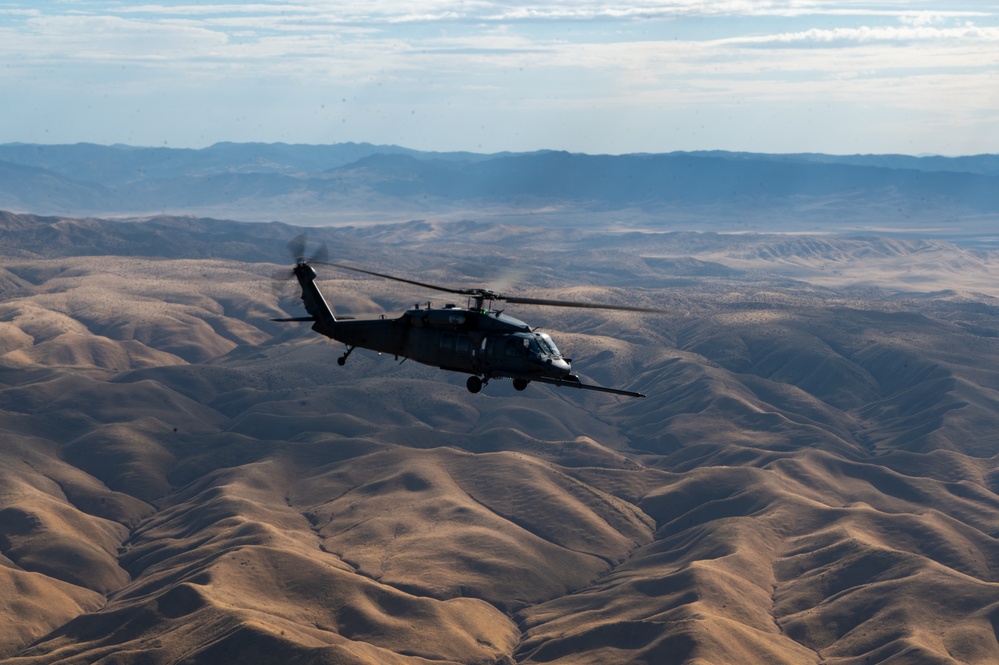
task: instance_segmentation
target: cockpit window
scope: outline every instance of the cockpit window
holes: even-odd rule
[[[560,353],[552,339],[547,334],[541,334],[535,339],[539,340],[540,344],[547,354],[559,356]]]

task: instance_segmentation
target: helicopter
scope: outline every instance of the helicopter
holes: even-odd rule
[[[550,336],[499,310],[492,309],[492,304],[499,301],[518,304],[660,313],[664,310],[631,306],[509,296],[483,288],[452,288],[403,278],[351,266],[325,261],[326,249],[324,244],[315,258],[303,258],[304,240],[300,236],[288,244],[296,261],[292,271],[302,290],[301,298],[309,316],[270,319],[277,322],[312,322],[312,330],[346,345],[346,351],[336,361],[342,367],[353,351],[360,348],[393,355],[445,370],[469,374],[466,384],[468,392],[479,393],[492,379],[509,378],[516,390],[523,391],[533,382],[634,397],[645,397],[643,393],[583,383],[572,371],[571,360],[563,356]],[[435,308],[428,302],[424,308],[418,304],[398,317],[360,320],[335,315],[315,282],[318,274],[312,264],[328,266],[466,297],[469,301],[466,307],[449,304]]]

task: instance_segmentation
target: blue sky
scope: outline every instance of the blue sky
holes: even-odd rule
[[[948,154],[999,153],[999,1],[674,0],[609,3],[572,0],[539,4],[485,0],[374,0],[219,3],[207,1],[140,3],[90,1],[0,2],[0,142],[72,143],[81,141],[198,148],[220,141],[315,143],[366,141],[429,150],[514,151],[552,149],[611,154],[707,149],[785,152]]]

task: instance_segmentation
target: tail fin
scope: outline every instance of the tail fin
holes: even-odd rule
[[[316,271],[303,260],[295,267],[294,272],[302,288],[302,299],[307,311],[315,320],[317,324],[329,325],[335,323],[336,319],[315,282],[317,275]]]
[[[296,317],[284,319],[275,319],[275,321],[314,321],[313,329],[322,334],[332,337],[331,330],[337,320],[315,282],[317,275],[314,269],[304,259],[296,265],[293,271],[302,289],[302,300],[309,317]]]

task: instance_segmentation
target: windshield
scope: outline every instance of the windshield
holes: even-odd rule
[[[539,344],[546,354],[551,355],[561,355],[552,339],[547,334],[539,334],[536,338]]]

